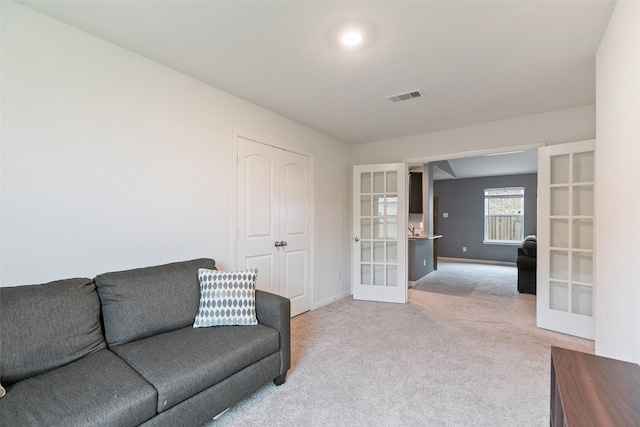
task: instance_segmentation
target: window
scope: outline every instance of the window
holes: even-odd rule
[[[493,188],[484,190],[484,212],[485,222],[484,243],[521,243],[524,237],[523,233],[524,205],[524,187],[513,187],[511,188]]]

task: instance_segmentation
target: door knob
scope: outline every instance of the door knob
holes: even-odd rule
[[[279,247],[281,246],[281,242],[277,241],[276,241],[274,245],[275,247]]]
[[[282,247],[287,246],[288,243],[284,241],[276,241],[274,245],[276,247]]]
[[[356,236],[354,240],[357,242],[359,241],[359,238],[357,237]]]

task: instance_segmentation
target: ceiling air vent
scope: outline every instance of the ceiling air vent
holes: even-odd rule
[[[418,90],[408,92],[384,97],[394,103],[411,99],[417,98],[422,96],[422,93]]]

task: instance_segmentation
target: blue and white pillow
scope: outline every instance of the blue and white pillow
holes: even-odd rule
[[[200,287],[200,300],[198,313],[195,318],[193,327],[204,327],[238,325],[254,325],[258,324],[255,307],[255,286],[258,270],[254,269],[232,272],[204,269],[198,269],[198,276]]]

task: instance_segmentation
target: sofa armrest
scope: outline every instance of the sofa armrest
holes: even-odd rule
[[[281,362],[280,375],[286,374],[291,364],[291,343],[290,320],[290,300],[286,298],[264,291],[256,290],[256,314],[259,323],[273,328],[279,331],[280,339],[280,346]]]
[[[534,271],[535,273],[537,266],[537,262],[536,258],[530,257],[525,255],[523,256],[518,256],[516,260],[517,267],[519,271],[523,270]]]

